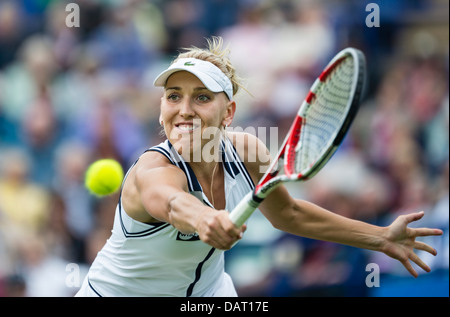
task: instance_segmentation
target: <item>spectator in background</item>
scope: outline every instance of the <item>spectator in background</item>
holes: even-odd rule
[[[32,100],[26,113],[23,117],[20,123],[20,136],[24,148],[27,152],[28,157],[31,159],[30,176],[33,181],[47,187],[51,185],[54,173],[54,153],[60,140],[60,127],[54,111],[51,99],[46,90],[43,90]]]
[[[53,153],[60,139],[60,123],[54,110],[52,91],[53,90],[54,80],[58,73],[58,67],[53,58],[52,42],[46,35],[37,35],[26,39],[20,49],[21,59],[14,62],[5,69],[1,87],[0,101],[3,120],[8,124],[4,128],[8,143],[15,142],[26,151],[30,160],[30,175],[31,180],[44,186],[49,186],[53,173]]]
[[[38,184],[30,181],[30,159],[23,150],[17,148],[1,149],[0,166],[0,215],[2,219],[7,219],[10,224],[19,228],[25,232],[39,232],[45,228],[49,217],[50,195],[46,189]]]
[[[95,214],[93,197],[85,190],[84,183],[84,174],[87,167],[92,160],[92,150],[87,146],[75,141],[68,141],[57,149],[55,160],[55,172],[52,186],[54,193],[54,203],[59,203],[62,210],[54,208],[52,210],[56,217],[60,219],[64,224],[63,228],[56,221],[52,223],[65,238],[70,249],[67,254],[73,261],[80,262],[85,262],[85,250],[86,240],[94,226]],[[61,230],[66,229],[67,231]]]
[[[35,35],[26,39],[21,45],[17,60],[4,69],[2,91],[1,97],[5,116],[10,120],[17,124],[25,117],[33,101],[37,97],[46,92],[51,91],[54,78],[57,74],[58,70],[58,66],[55,62],[52,50],[52,42],[47,35]]]
[[[188,47],[192,45],[197,46],[202,46],[202,39],[208,35],[205,30],[198,24],[200,23],[204,7],[201,0],[167,0],[162,6],[162,11],[165,18],[165,27],[167,30],[170,40],[167,44],[166,50],[170,54],[175,54],[180,47]]]
[[[52,52],[56,62],[62,72],[63,71],[69,69],[72,65],[75,53],[81,43],[81,32],[79,27],[74,27],[70,28],[66,27],[66,22],[67,12],[65,11],[66,1],[53,1],[49,6],[43,17],[44,19],[43,23],[45,32],[52,40]],[[82,24],[87,24],[85,20]]]
[[[16,127],[6,116],[2,108],[1,98],[2,82],[1,84],[2,79],[0,73],[0,147],[6,146],[12,144],[16,144],[17,140],[17,136]]]
[[[101,66],[104,70],[120,72],[121,76],[125,81],[139,79],[139,77],[152,59],[153,48],[150,46],[146,47],[145,45],[150,43],[143,41],[139,34],[133,19],[134,7],[132,2],[113,2],[106,13],[104,22],[92,35],[88,44],[93,46],[93,50],[98,54]]]
[[[66,297],[74,295],[74,289],[67,284],[67,280],[68,272],[66,271],[67,261],[54,252],[49,247],[51,246],[46,239],[45,235],[30,232],[26,232],[21,240],[20,248],[21,262],[20,261],[21,272],[26,282],[26,290],[25,295],[28,297]],[[83,271],[83,266],[79,265],[80,271]]]
[[[0,4],[0,70],[16,60],[16,55],[22,42],[25,38],[27,36],[25,26],[21,21],[23,21],[23,13],[17,1],[1,1]]]

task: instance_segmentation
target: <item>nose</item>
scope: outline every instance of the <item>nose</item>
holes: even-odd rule
[[[195,115],[194,109],[193,109],[191,100],[187,98],[185,98],[180,104],[180,108],[179,113],[182,117],[187,118],[194,117]]]

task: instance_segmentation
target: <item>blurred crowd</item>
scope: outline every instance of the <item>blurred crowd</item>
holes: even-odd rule
[[[412,288],[402,266],[381,254],[292,236],[274,230],[257,214],[250,220],[248,237],[227,253],[227,267],[241,296],[384,296],[420,287],[424,294],[448,295],[449,150],[448,31],[448,0],[398,0],[380,3],[380,28],[369,28],[365,23],[367,1],[295,0],[90,0],[67,1],[47,0],[0,0],[0,296],[72,296],[77,290],[77,273],[81,280],[91,262],[110,234],[118,195],[97,199],[84,189],[84,172],[89,164],[99,158],[116,158],[126,170],[145,149],[162,141],[158,124],[160,91],[152,86],[153,79],[183,47],[205,46],[205,37],[221,35],[229,46],[232,60],[247,89],[236,96],[238,109],[233,127],[278,127],[278,137],[283,138],[299,105],[313,81],[330,57],[344,47],[355,46],[366,53],[369,73],[363,101],[355,123],[342,146],[327,166],[310,182],[289,188],[292,195],[312,201],[339,214],[385,226],[399,214],[424,210],[426,214],[420,225],[444,229],[444,236],[427,240],[438,250],[437,258],[421,254],[434,271],[428,275],[421,275]],[[365,284],[367,263],[375,263],[380,267],[382,288],[371,289]],[[80,11],[80,27],[66,27],[66,4],[78,3]],[[440,293],[444,282],[446,293]]]

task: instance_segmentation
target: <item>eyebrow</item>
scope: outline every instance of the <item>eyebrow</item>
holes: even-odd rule
[[[173,90],[180,91],[183,89],[180,87],[166,87],[165,90]],[[209,90],[205,87],[196,87],[198,88],[194,88],[194,91]]]

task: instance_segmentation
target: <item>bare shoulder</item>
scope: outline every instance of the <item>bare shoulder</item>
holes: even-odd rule
[[[259,180],[262,176],[264,174],[265,168],[270,162],[271,159],[269,150],[268,150],[266,145],[260,139],[254,135],[246,132],[227,132],[227,135],[236,149],[241,159],[249,171],[252,174],[252,178]]]
[[[140,156],[136,164],[136,170],[147,170],[157,168],[170,168],[175,166],[170,162],[168,158],[162,154],[156,151],[147,151]]]
[[[174,181],[185,181],[185,177],[183,172],[178,168],[171,163],[165,156],[158,152],[154,151],[148,151],[141,155],[134,168],[134,171],[130,171],[130,174],[133,173],[136,184],[138,187],[140,183],[151,184],[159,184],[163,183],[167,181],[171,182]]]
[[[158,212],[151,209],[158,209],[158,204],[155,198],[161,190],[167,187],[176,188],[183,191],[187,191],[187,185],[186,178],[181,170],[175,166],[162,154],[154,151],[148,151],[141,155],[133,168],[129,172],[123,187],[122,198],[122,203],[128,215],[134,219],[143,222],[151,222],[158,221],[156,216]],[[153,201],[152,205],[146,200]]]

